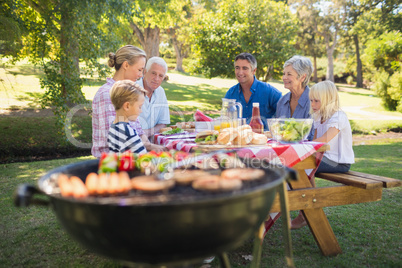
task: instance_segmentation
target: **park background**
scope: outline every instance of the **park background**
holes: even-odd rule
[[[0,52],[1,56],[0,79],[0,239],[0,267],[35,267],[76,266],[118,267],[118,263],[95,255],[79,246],[66,235],[52,213],[44,208],[16,209],[12,203],[12,195],[18,184],[25,182],[33,183],[50,168],[90,158],[90,147],[76,147],[66,134],[66,129],[77,140],[90,146],[91,138],[90,104],[96,91],[114,71],[106,66],[107,54],[126,44],[136,45],[144,49],[149,56],[162,56],[169,64],[168,80],[163,83],[171,110],[171,121],[191,120],[195,110],[199,109],[213,117],[218,117],[222,98],[229,87],[235,85],[233,62],[237,54],[246,51],[254,54],[258,61],[257,78],[273,85],[286,94],[281,78],[283,62],[297,54],[310,57],[316,70],[309,85],[328,78],[338,85],[342,108],[348,115],[353,129],[356,160],[353,170],[401,179],[402,121],[401,107],[402,85],[401,63],[402,45],[402,7],[398,0],[378,1],[260,1],[256,0],[194,1],[174,0],[152,1],[66,0],[62,1],[4,0],[0,5]],[[401,267],[401,189],[384,189],[383,201],[324,209],[345,253],[335,257],[322,257],[307,228],[292,234],[296,267]],[[281,267],[285,265],[279,221],[264,241],[262,267]],[[247,267],[252,242],[229,254],[233,267]],[[75,107],[83,107],[70,119],[67,114]],[[327,185],[326,181],[318,180],[318,186]]]

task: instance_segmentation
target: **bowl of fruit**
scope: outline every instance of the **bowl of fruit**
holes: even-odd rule
[[[274,118],[270,119],[267,119],[268,126],[272,136],[274,140],[279,142],[290,143],[296,143],[301,141],[306,140],[311,130],[313,123],[313,119],[308,118],[308,119],[281,118],[280,118]]]

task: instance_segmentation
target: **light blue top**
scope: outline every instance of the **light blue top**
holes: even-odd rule
[[[236,102],[240,102],[243,107],[243,118],[246,118],[248,124],[250,121],[252,116],[253,102],[259,102],[260,113],[261,119],[264,125],[264,129],[268,131],[267,120],[265,119],[272,118],[275,114],[278,100],[281,98],[282,93],[274,87],[264,82],[258,81],[254,75],[254,81],[250,89],[251,93],[251,97],[247,103],[245,99],[239,83],[228,90],[224,98],[231,99],[236,99]]]
[[[139,117],[139,120],[143,129],[149,129],[154,127],[158,124],[170,124],[170,118],[169,107],[165,92],[163,88],[160,85],[153,93],[150,101],[148,97],[149,96],[145,96],[145,100],[142,107],[142,111]],[[136,83],[143,87],[143,78],[136,82]]]
[[[294,118],[296,119],[311,118],[310,111],[309,87],[307,86],[306,86],[303,92],[298,101],[298,104],[292,116],[291,117],[290,103],[291,91],[286,94],[278,101],[276,109],[276,113],[275,117],[278,118]],[[314,133],[313,128],[307,139],[312,141]]]

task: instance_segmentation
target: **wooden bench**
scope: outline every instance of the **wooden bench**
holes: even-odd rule
[[[401,180],[369,174],[354,171],[350,171],[346,173],[324,173],[316,174],[316,177],[339,183],[339,184],[323,187],[313,187],[309,181],[304,169],[315,168],[315,159],[310,157],[292,167],[298,172],[299,181],[289,182],[290,189],[287,194],[289,200],[288,211],[296,211],[301,210],[306,219],[312,233],[323,255],[327,256],[340,254],[342,251],[325,214],[322,208],[376,201],[382,200],[382,188],[400,187],[402,184]],[[278,194],[270,211],[271,212],[280,212],[281,210]]]
[[[402,185],[402,181],[401,180],[369,174],[354,171],[350,171],[345,173],[322,173],[316,174],[316,177],[328,180],[346,185],[348,185],[365,189],[370,189],[377,188],[381,187],[386,188],[398,187]]]

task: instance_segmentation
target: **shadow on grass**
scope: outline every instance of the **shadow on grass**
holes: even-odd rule
[[[6,72],[12,75],[17,76],[15,75],[30,76],[37,76],[35,77],[40,78],[44,75],[41,67],[33,65],[34,64],[23,64],[16,66],[14,64],[13,68],[16,68],[16,70],[12,70],[5,68]]]
[[[33,92],[25,92],[25,93],[16,97],[17,100],[23,102],[25,102],[28,107],[33,109],[36,108],[40,108],[40,104],[44,94],[43,93]],[[11,109],[13,109],[17,108],[18,109],[22,107],[11,107]]]

